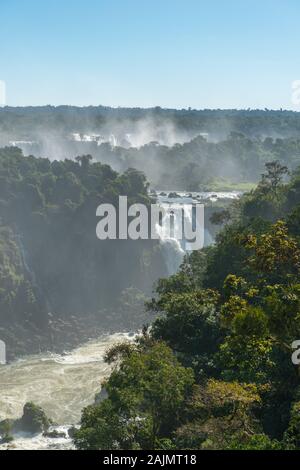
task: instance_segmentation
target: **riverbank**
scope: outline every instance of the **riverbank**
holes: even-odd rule
[[[0,339],[6,343],[7,362],[11,362],[27,355],[33,354],[44,353],[48,351],[55,353],[61,353],[77,346],[81,343],[88,340],[99,336],[104,332],[103,328],[98,327],[95,317],[89,316],[83,318],[72,316],[67,319],[61,319],[57,318],[49,321],[49,325],[43,329],[36,328],[36,325],[22,325],[18,324],[0,329]]]
[[[201,186],[201,191],[208,192],[235,192],[233,191],[240,192],[249,192],[254,189],[257,185],[257,183],[251,182],[245,182],[235,183],[227,181],[223,181],[219,180],[221,181],[215,181],[209,184]]]

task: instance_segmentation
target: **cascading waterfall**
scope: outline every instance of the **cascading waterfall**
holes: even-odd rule
[[[186,218],[188,223],[192,225],[193,209],[192,205],[187,205],[179,204],[173,205],[161,203],[159,207],[163,210],[163,215],[160,223],[156,225],[156,231],[161,241],[162,251],[167,267],[169,276],[170,275],[174,274],[178,269],[184,258],[185,254],[189,249],[188,241],[184,237],[184,231],[182,225],[184,218]],[[180,233],[183,233],[182,240],[175,236]],[[178,211],[182,211],[183,217],[179,217]]]
[[[196,193],[194,197],[179,193],[173,192],[176,196],[171,198],[167,196],[165,192],[161,192],[158,198],[158,204],[164,213],[160,224],[156,224],[156,231],[161,241],[162,253],[168,270],[168,274],[171,275],[177,272],[183,260],[185,254],[191,252],[191,244],[185,237],[185,232],[184,228],[188,226],[193,228],[193,232],[196,227],[196,205],[202,203],[203,205],[203,200],[198,199],[206,193]],[[215,242],[208,229],[204,227],[204,246],[209,246]],[[182,234],[182,240],[175,236],[179,233]],[[207,200],[210,199],[210,194],[207,194]],[[171,230],[169,229],[171,225]]]
[[[41,300],[42,298],[44,303],[49,314],[52,310],[51,307],[50,302],[46,293],[41,289],[40,285],[37,281],[36,275],[34,271],[30,266],[29,258],[28,253],[24,245],[22,237],[19,233],[15,236],[19,247],[22,259],[22,262],[25,270],[33,287]]]
[[[114,134],[111,134],[109,138],[109,143],[110,143],[112,147],[116,147],[117,145],[117,140]]]
[[[30,267],[30,265],[28,259],[28,255],[23,242],[21,234],[17,234],[16,237],[20,251],[23,265],[28,275],[33,286],[36,288],[38,287],[37,284],[35,273]]]

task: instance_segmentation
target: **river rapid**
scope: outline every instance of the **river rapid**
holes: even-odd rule
[[[24,404],[30,400],[43,408],[47,415],[58,425],[53,428],[61,432],[65,432],[66,436],[68,428],[77,424],[80,420],[82,409],[94,402],[95,394],[101,390],[101,381],[109,375],[111,368],[104,362],[103,358],[106,350],[114,344],[133,337],[124,333],[108,335],[84,344],[70,352],[63,355],[52,354],[28,356],[5,366],[0,366],[0,421],[7,418],[17,418],[21,417]],[[56,439],[46,438],[41,435],[34,436],[22,434],[14,435],[14,441],[10,444],[0,445],[0,450],[13,449],[72,449],[72,442],[69,437]]]

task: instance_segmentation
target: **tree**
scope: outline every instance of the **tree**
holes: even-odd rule
[[[184,363],[189,365],[193,364],[196,373],[202,375],[210,370],[213,366],[212,358],[217,349],[220,338],[220,330],[218,324],[217,314],[218,292],[211,290],[195,290],[191,292],[181,293],[166,293],[161,295],[157,301],[156,306],[157,310],[163,313],[154,323],[152,332],[153,338],[165,340],[176,352],[180,353]]]
[[[218,212],[214,212],[211,216],[210,218],[210,222],[215,225],[224,225],[224,224],[229,222],[231,218],[231,216],[230,211],[226,209]]]
[[[258,389],[254,384],[240,384],[236,382],[225,382],[213,379],[209,379],[205,385],[195,386],[193,394],[188,404],[187,411],[189,418],[189,422],[184,424],[175,432],[175,442],[182,448],[209,449],[223,449],[233,437],[239,435],[242,431],[243,435],[250,436],[259,430],[259,426],[254,414],[254,410],[261,406],[261,400]]]
[[[113,371],[105,386],[109,397],[98,405],[86,408],[83,412],[80,430],[76,433],[75,442],[78,449],[155,449],[160,447],[160,442],[174,430],[180,423],[186,401],[191,392],[194,379],[192,370],[182,367],[169,347],[159,341],[151,347],[146,349],[127,351],[119,367]]]
[[[281,164],[277,159],[276,161],[270,162],[269,162],[265,164],[267,171],[266,173],[262,175],[262,185],[265,185],[269,187],[274,192],[276,192],[278,187],[282,181],[284,176],[288,174],[288,168],[285,166],[281,165]]]
[[[81,167],[84,172],[86,172],[89,166],[90,162],[93,158],[92,156],[88,154],[88,155],[77,156],[76,159],[77,162],[81,164]]]
[[[280,220],[271,226],[269,231],[258,236],[251,234],[240,237],[240,243],[253,252],[253,255],[248,258],[248,265],[260,276],[266,276],[269,281],[278,283],[282,281],[283,283],[290,282],[298,276],[300,268],[300,251],[296,240],[290,236],[285,222]]]

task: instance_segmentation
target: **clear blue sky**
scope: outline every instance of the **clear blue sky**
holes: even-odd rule
[[[143,107],[156,106],[182,108],[190,106],[194,108],[293,108],[291,101],[291,83],[300,78],[300,0],[48,0],[0,0],[0,80],[5,80],[7,91],[7,104],[14,106],[18,105],[67,104],[82,105],[139,106]]]

